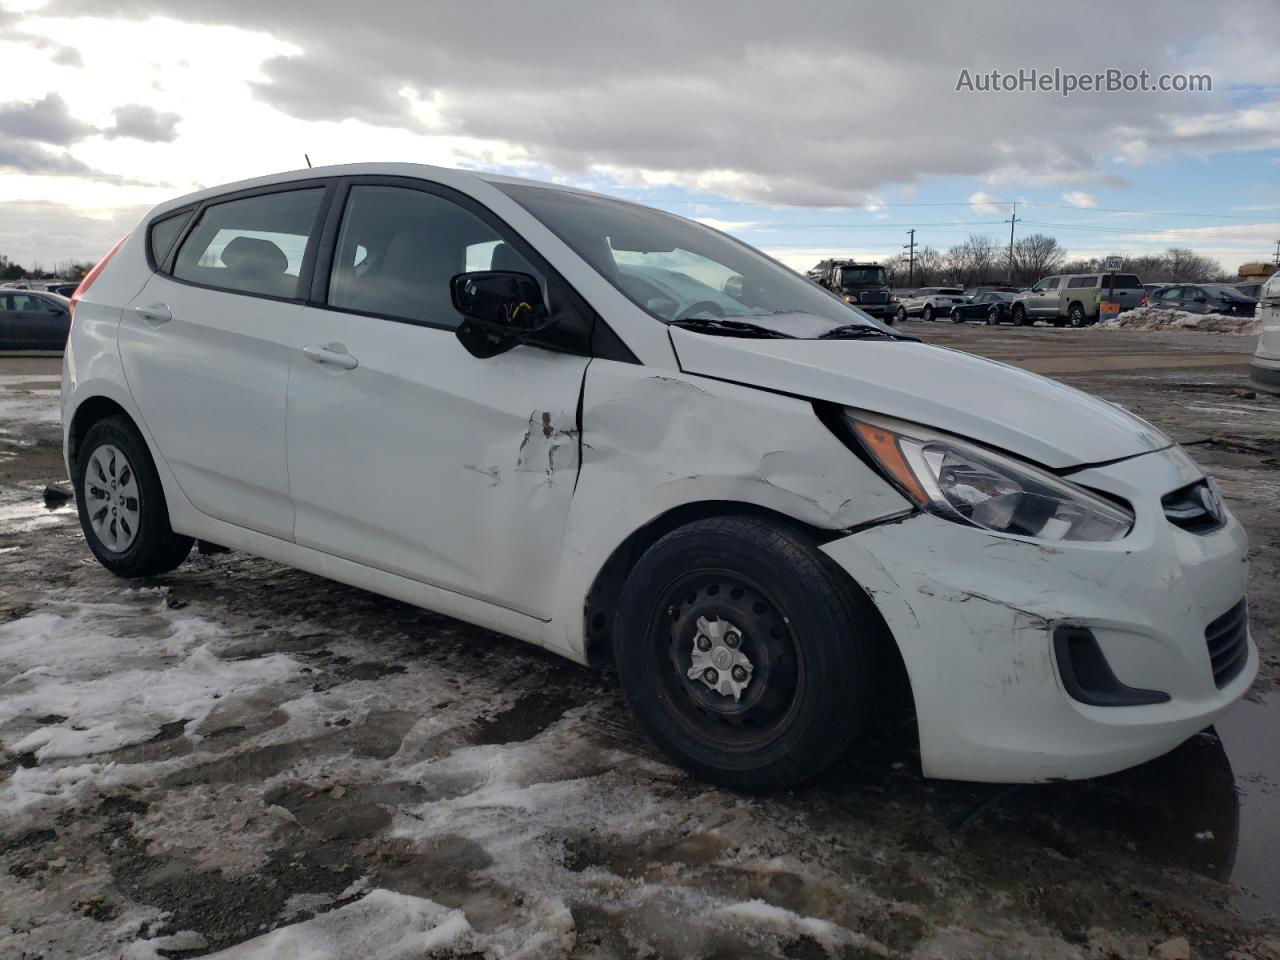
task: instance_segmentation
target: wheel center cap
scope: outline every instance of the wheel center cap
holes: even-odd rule
[[[742,692],[751,681],[754,666],[741,648],[743,635],[736,626],[720,618],[712,620],[699,616],[692,649],[691,666],[686,674],[689,680],[702,683],[723,696],[732,696],[735,701],[740,700]]]
[[[727,647],[721,646],[714,648],[711,654],[711,660],[715,667],[720,670],[727,670],[732,666],[733,660],[733,653]]]

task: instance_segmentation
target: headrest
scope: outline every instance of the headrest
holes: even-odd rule
[[[273,242],[265,239],[239,236],[226,245],[221,254],[221,259],[224,265],[235,270],[249,270],[263,274],[284,274],[288,266],[288,258],[281,248]]]

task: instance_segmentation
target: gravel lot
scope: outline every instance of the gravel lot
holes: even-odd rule
[[[112,578],[89,557],[70,505],[44,502],[45,484],[63,480],[57,405],[58,358],[0,357],[0,957],[420,957],[1137,957],[1178,955],[1185,937],[1195,957],[1280,958],[1280,769],[1275,743],[1280,697],[1280,401],[1244,390],[1251,337],[1200,334],[911,324],[912,333],[1054,376],[1131,408],[1181,441],[1218,481],[1252,536],[1251,612],[1265,664],[1252,694],[1220,725],[1143,768],[1095,781],[1009,789],[920,778],[907,717],[885,715],[854,757],[815,785],[781,795],[748,798],[704,786],[667,765],[635,730],[610,669],[586,670],[500,636],[240,554],[197,556],[166,577],[133,585]]]

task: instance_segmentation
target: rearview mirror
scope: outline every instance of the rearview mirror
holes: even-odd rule
[[[450,291],[453,305],[464,318],[456,331],[457,339],[474,357],[487,358],[501,353],[554,325],[556,321],[547,309],[539,282],[529,274],[505,271],[482,271],[458,274],[450,280]]]

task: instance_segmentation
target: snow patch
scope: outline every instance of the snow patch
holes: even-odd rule
[[[13,809],[80,794],[85,783],[108,771],[112,764],[87,764],[51,770],[43,766],[48,761],[91,756],[154,739],[166,724],[201,722],[222,697],[294,676],[301,665],[283,653],[244,661],[223,661],[213,648],[226,637],[224,629],[206,620],[168,609],[163,594],[141,608],[119,603],[52,603],[41,611],[0,626],[0,733],[10,753],[31,753],[42,766],[17,770],[0,792],[0,805]]]
[[[1259,317],[1226,315],[1216,313],[1196,314],[1178,310],[1149,307],[1141,307],[1119,314],[1116,318],[1095,325],[1094,329],[1105,330],[1186,330],[1195,332],[1218,333],[1256,336],[1261,334],[1262,322]]]

